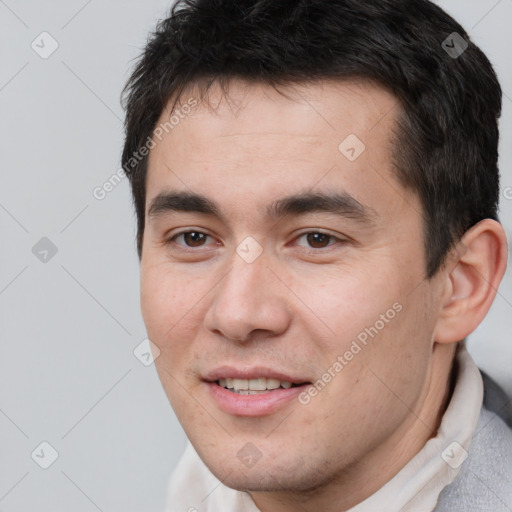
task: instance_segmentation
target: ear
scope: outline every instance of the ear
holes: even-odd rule
[[[441,310],[434,331],[434,341],[441,343],[451,343],[461,341],[478,327],[488,312],[493,302],[506,269],[507,263],[507,242],[504,230],[499,222],[486,218],[468,230],[457,246],[442,274],[444,290],[441,306]]]

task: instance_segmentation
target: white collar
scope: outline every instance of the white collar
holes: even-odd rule
[[[435,508],[439,495],[443,489],[454,481],[465,459],[476,428],[483,400],[483,383],[480,372],[466,349],[465,342],[461,342],[456,352],[457,378],[453,394],[443,418],[436,437],[430,439],[421,450],[399,473],[380,489],[364,501],[352,508],[348,512],[429,512]],[[189,443],[177,467],[173,473],[168,487],[166,512],[259,512],[249,495],[226,487],[212,474]]]

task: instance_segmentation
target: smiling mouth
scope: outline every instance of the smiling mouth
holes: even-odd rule
[[[277,379],[269,378],[241,379],[222,378],[216,381],[216,384],[225,389],[236,394],[247,395],[256,395],[268,393],[280,389],[288,389],[304,385],[309,383],[304,383],[298,384],[286,381],[281,381]]]

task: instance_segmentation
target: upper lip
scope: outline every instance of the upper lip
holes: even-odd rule
[[[282,382],[290,382],[293,384],[302,384],[308,382],[308,380],[297,376],[293,376],[282,371],[275,370],[267,367],[261,366],[245,367],[245,368],[229,366],[219,366],[205,374],[204,379],[209,382],[215,382],[222,378],[241,379],[245,379],[247,380],[259,378],[276,379]]]

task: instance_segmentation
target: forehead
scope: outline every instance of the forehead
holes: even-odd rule
[[[198,102],[192,113],[183,115],[184,108],[178,104],[175,112],[170,110],[171,101],[161,115],[160,124],[164,124],[173,114],[179,114],[178,125],[173,127],[168,135],[189,137],[206,142],[209,135],[237,139],[237,144],[244,145],[244,139],[248,140],[246,149],[250,150],[258,137],[270,151],[273,140],[278,148],[277,155],[285,153],[287,148],[295,145],[294,138],[289,138],[287,147],[279,147],[280,139],[293,135],[299,139],[297,147],[308,139],[315,145],[322,142],[326,145],[349,134],[355,134],[366,143],[376,147],[387,143],[399,104],[398,100],[386,90],[369,82],[354,81],[319,80],[310,84],[291,84],[279,87],[279,92],[269,85],[233,79],[226,83],[226,91],[215,81],[203,97],[197,86],[191,86],[180,98],[181,102],[193,100]],[[202,143],[200,149],[214,149]]]
[[[319,189],[348,193],[365,204],[380,204],[384,210],[398,206],[396,199],[390,203],[393,195],[413,202],[395,177],[391,159],[393,132],[399,108],[397,99],[384,89],[368,82],[352,81],[320,81],[306,85],[290,85],[282,88],[284,96],[268,85],[232,80],[225,94],[215,83],[208,91],[204,102],[198,89],[192,87],[184,93],[174,112],[169,107],[162,113],[158,125],[167,129],[150,153],[148,171],[146,205],[164,189],[197,192],[229,205],[269,204],[264,200],[299,191]],[[167,123],[172,113],[174,124]],[[182,108],[187,102],[195,107]]]

